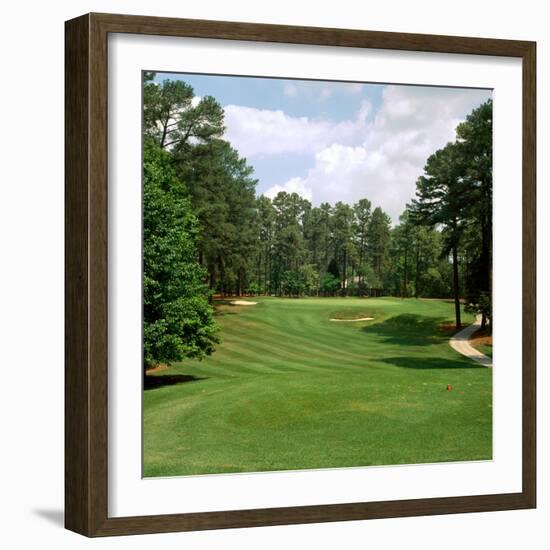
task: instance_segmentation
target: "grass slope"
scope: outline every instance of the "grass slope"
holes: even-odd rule
[[[484,354],[492,358],[493,354],[492,333],[487,329],[481,328],[473,334],[473,335],[470,339],[470,344],[479,351]]]
[[[481,344],[477,346],[474,346],[482,353],[492,358],[493,354],[493,351],[492,344]]]
[[[187,360],[147,378],[144,396],[144,476],[151,476],[319,468],[486,459],[492,457],[492,371],[457,354],[448,344],[449,332],[439,332],[438,325],[453,318],[453,304],[443,300],[332,298],[283,299],[266,297],[253,299],[259,304],[253,307],[223,305],[217,308],[217,320],[222,327],[223,342],[212,356],[200,362]],[[350,323],[333,323],[329,318],[372,316],[375,320]],[[465,323],[473,319],[465,314]]]

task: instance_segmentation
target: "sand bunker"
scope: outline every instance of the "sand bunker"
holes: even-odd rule
[[[257,305],[257,302],[248,301],[240,300],[235,300],[230,302],[232,304],[230,305],[247,306],[252,306]]]
[[[350,319],[343,319],[331,318],[330,321],[337,322],[352,322],[367,321],[374,320],[374,318],[372,317],[362,317],[364,318]]]

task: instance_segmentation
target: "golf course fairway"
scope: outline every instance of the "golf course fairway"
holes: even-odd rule
[[[222,340],[213,354],[202,361],[186,360],[146,376],[144,396],[144,477],[305,469],[492,459],[492,371],[458,354],[447,344],[452,332],[441,327],[454,319],[453,305],[449,300],[384,298],[298,298],[254,297],[255,306],[232,305],[227,301],[215,307]],[[355,322],[331,322],[331,319],[366,319]],[[472,323],[473,316],[463,313],[463,324]]]

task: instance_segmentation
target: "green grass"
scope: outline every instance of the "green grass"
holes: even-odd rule
[[[477,349],[482,353],[492,358],[493,348],[491,344],[481,344],[473,346]]]
[[[492,371],[457,354],[448,344],[449,332],[437,330],[440,323],[453,319],[453,304],[443,300],[332,298],[291,299],[260,297],[256,306],[219,306],[216,317],[222,328],[223,341],[214,354],[203,361],[185,361],[148,378],[144,395],[144,476],[155,476],[320,468],[488,459],[492,458]],[[352,318],[372,316],[374,321],[330,322],[329,318]],[[465,313],[465,324],[473,320]]]
[[[491,336],[491,331],[487,329],[480,329],[475,332],[473,336],[470,340],[471,345],[476,349],[489,357],[493,358],[493,351],[492,338],[486,338],[487,336]]]

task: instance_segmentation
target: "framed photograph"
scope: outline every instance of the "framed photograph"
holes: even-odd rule
[[[66,527],[87,537],[518,509],[536,507],[535,324],[536,46],[533,42],[88,13],[66,24]]]

